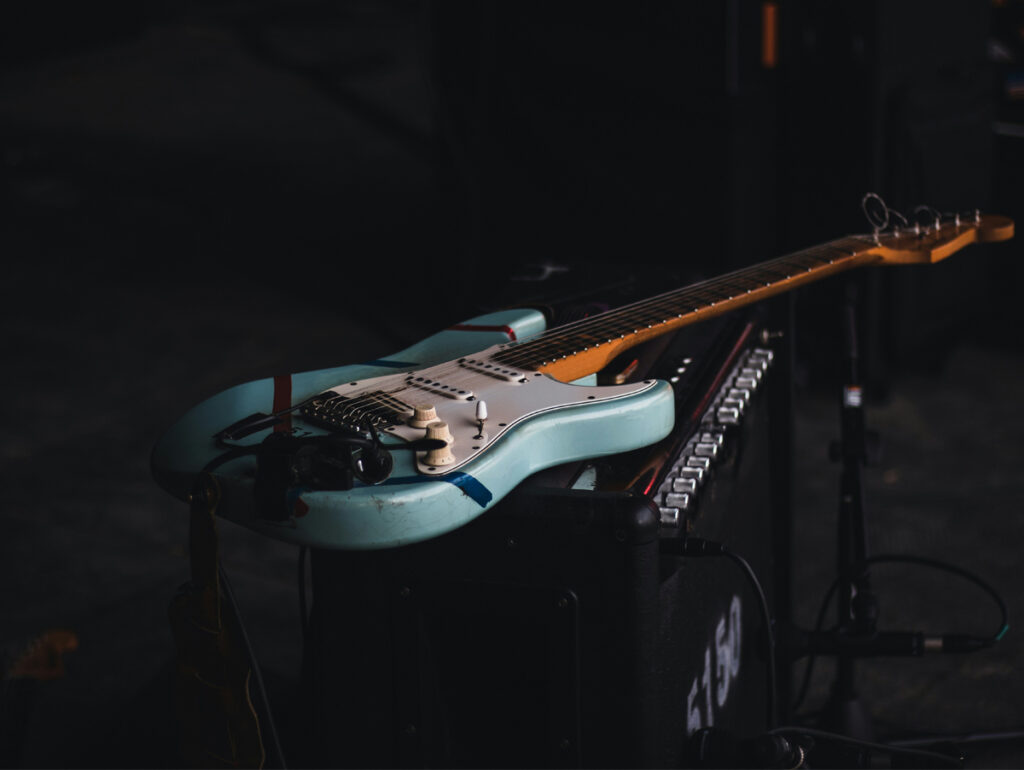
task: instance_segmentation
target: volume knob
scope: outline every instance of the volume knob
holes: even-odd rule
[[[450,449],[453,439],[447,422],[435,421],[428,426],[426,432],[426,439],[439,439],[446,442],[444,447],[427,451],[423,462],[430,466],[445,465],[453,463],[455,458]]]
[[[414,407],[414,414],[408,421],[409,426],[415,428],[426,428],[429,424],[438,420],[437,414],[434,405],[430,404],[418,405]]]

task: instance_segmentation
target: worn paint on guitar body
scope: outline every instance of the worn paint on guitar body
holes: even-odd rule
[[[256,517],[253,496],[256,458],[243,456],[215,470],[222,494],[221,515],[277,539],[324,548],[370,549],[410,544],[448,532],[476,518],[530,474],[559,463],[631,450],[657,441],[669,433],[674,422],[673,399],[669,384],[657,381],[607,387],[562,383],[534,372],[528,384],[508,383],[482,375],[462,374],[481,398],[486,397],[492,416],[486,424],[491,443],[473,457],[429,473],[413,452],[395,450],[392,476],[379,486],[357,483],[350,491],[289,489],[290,517],[277,523]],[[413,370],[457,359],[509,341],[506,326],[519,341],[544,331],[544,317],[534,310],[514,310],[484,315],[459,326],[491,327],[482,331],[445,330],[385,360],[290,375],[290,403],[296,403],[330,388],[380,377],[386,382]],[[157,481],[175,496],[186,498],[198,471],[223,452],[212,436],[226,426],[255,412],[272,412],[281,378],[266,378],[234,387],[196,405],[163,436],[153,451],[152,465]],[[293,428],[316,434],[328,432],[294,416]],[[395,443],[412,435],[400,424],[384,442]],[[268,429],[244,438],[244,443],[257,444],[269,434]],[[453,450],[465,448],[466,439],[453,424],[456,440]],[[518,420],[500,417],[511,410],[521,414]],[[508,425],[499,429],[499,418]]]

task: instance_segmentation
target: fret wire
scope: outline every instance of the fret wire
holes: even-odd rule
[[[541,337],[526,341],[499,354],[501,360],[511,364],[515,361],[547,360],[544,354],[576,352],[581,334],[587,334],[596,345],[608,338],[608,334],[594,334],[596,330],[617,329],[631,333],[636,328],[645,328],[649,322],[654,325],[675,316],[681,306],[721,301],[727,296],[716,291],[736,287],[742,288],[742,292],[733,292],[733,296],[748,291],[743,282],[752,282],[751,291],[765,287],[763,278],[769,278],[768,284],[778,283],[794,275],[793,266],[806,269],[853,257],[863,250],[851,249],[846,238],[829,243],[735,271],[720,277],[679,289],[551,330]],[[778,272],[772,268],[789,266],[789,272]]]

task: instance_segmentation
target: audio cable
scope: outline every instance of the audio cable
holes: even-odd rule
[[[929,635],[923,638],[922,652],[961,653],[974,652],[991,646],[1001,639],[1009,630],[1007,604],[995,588],[974,573],[956,565],[935,559],[908,554],[877,554],[850,568],[853,573],[871,564],[894,563],[904,563],[922,566],[952,574],[976,585],[989,595],[997,606],[1001,615],[998,629],[990,636],[981,636],[958,634]],[[808,692],[817,653],[812,651],[809,656],[798,692],[791,709],[794,713],[802,704]],[[821,632],[829,605],[843,578],[837,577],[828,588],[820,606],[815,625],[815,635]]]

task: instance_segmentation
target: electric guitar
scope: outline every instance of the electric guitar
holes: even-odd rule
[[[158,442],[151,457],[155,479],[171,493],[186,499],[201,473],[212,473],[220,490],[219,514],[277,539],[323,548],[379,549],[417,542],[449,532],[483,514],[530,474],[561,463],[633,450],[664,438],[674,426],[673,394],[668,383],[656,380],[596,387],[594,375],[623,351],[652,338],[840,272],[865,265],[934,263],[972,243],[1010,239],[1015,225],[1009,218],[975,213],[967,218],[935,216],[922,224],[842,238],[549,330],[540,311],[517,309],[486,314],[436,334],[385,360],[257,380],[231,388],[193,407]]]

